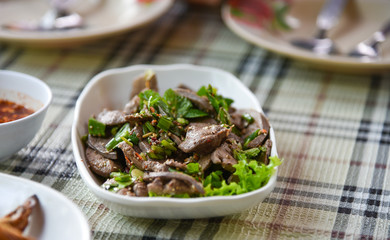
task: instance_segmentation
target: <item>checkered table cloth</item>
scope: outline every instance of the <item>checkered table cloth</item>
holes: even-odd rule
[[[144,28],[107,39],[99,40],[80,47],[69,49],[37,49],[4,44],[0,45],[0,68],[34,75],[47,83],[52,89],[54,97],[42,127],[31,143],[5,162],[0,162],[0,171],[44,184],[62,193],[78,205],[88,219],[93,239],[312,239],[390,239],[390,156],[390,74],[363,76],[332,73],[315,70],[304,64],[272,53],[247,43],[232,33],[222,22],[218,9],[204,9],[188,6],[182,2],[177,2],[166,15]],[[70,133],[75,103],[84,86],[96,74],[104,70],[138,64],[168,64],[187,63],[216,67],[233,73],[256,95],[275,130],[279,155],[285,160],[279,169],[276,188],[262,203],[237,215],[215,218],[191,220],[167,220],[143,219],[124,216],[110,210],[90,192],[80,177],[73,157]]]

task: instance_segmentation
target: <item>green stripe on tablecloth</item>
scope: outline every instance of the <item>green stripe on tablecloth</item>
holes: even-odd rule
[[[354,195],[360,193],[356,191],[356,186],[353,185],[358,181],[358,179],[361,173],[364,169],[357,165],[351,165],[348,169],[348,174],[345,180],[344,186],[345,184],[344,190],[341,196],[343,198],[347,198],[349,201],[341,201],[338,209],[338,213],[334,223],[334,226],[332,232],[332,237],[339,238],[344,238],[347,230],[348,230],[348,224],[350,216],[352,209],[350,204],[354,201]],[[362,118],[361,125],[364,125],[367,119],[372,119],[374,107],[373,105],[368,103],[376,99],[376,95],[375,86],[379,84],[379,79],[374,78],[371,82],[370,90],[366,98],[366,103],[364,111]],[[356,142],[351,160],[358,162],[363,162],[364,151],[365,151],[364,147],[363,142]],[[355,229],[356,234],[361,231],[360,226],[356,225],[357,229]]]
[[[376,238],[384,238],[388,237],[384,234],[389,227],[387,226],[379,225],[378,222],[380,210],[383,206],[383,210],[389,212],[388,203],[382,199],[382,194],[384,194],[384,185],[387,185],[386,171],[389,157],[390,142],[389,141],[390,133],[389,129],[390,125],[386,122],[390,117],[390,93],[387,97],[387,111],[383,117],[383,125],[382,123],[383,128],[380,134],[379,146],[377,153],[376,158],[367,159],[376,167],[373,167],[369,194],[366,201],[367,207],[364,212],[364,217],[361,223],[361,236],[366,237],[374,236]],[[389,90],[389,86],[388,82],[380,81],[379,83]]]
[[[184,239],[184,238],[189,230],[192,226],[194,222],[194,220],[190,219],[183,219],[185,220],[181,220],[179,225],[178,225],[174,231],[171,236],[172,239]]]

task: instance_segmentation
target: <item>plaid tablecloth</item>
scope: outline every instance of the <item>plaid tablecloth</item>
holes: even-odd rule
[[[239,38],[226,27],[220,18],[219,9],[206,9],[190,7],[179,0],[168,13],[155,22],[141,29],[71,49],[40,49],[0,44],[0,68],[31,74],[45,81],[52,89],[54,97],[42,127],[30,144],[8,160],[0,163],[0,171],[42,183],[61,192],[79,206],[89,221],[93,239],[310,239],[350,239],[354,238],[375,239],[390,239],[390,156],[390,74],[383,74],[364,76],[340,74],[315,70],[304,64],[272,53],[252,45]],[[276,188],[262,203],[240,214],[217,218],[190,220],[166,220],[144,219],[123,216],[107,208],[90,192],[80,177],[72,153],[70,133],[75,103],[84,86],[96,74],[104,70],[138,64],[167,64],[188,63],[220,68],[235,74],[258,98],[275,129],[279,155],[285,160],[279,169]]]

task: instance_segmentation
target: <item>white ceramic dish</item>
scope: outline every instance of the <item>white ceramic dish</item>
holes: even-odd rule
[[[72,10],[78,13],[84,18],[85,24],[85,28],[60,31],[27,31],[9,30],[0,28],[0,40],[14,43],[25,44],[43,47],[71,46],[80,44],[95,39],[131,30],[144,25],[156,19],[168,10],[172,4],[174,0],[156,0],[149,3],[142,3],[137,0],[86,0],[82,1],[74,1]],[[47,1],[33,0],[4,0],[0,2],[0,25],[24,20],[29,21],[37,21],[48,9]]]
[[[42,240],[50,240],[54,239],[59,240],[77,239],[82,240],[86,240],[90,239],[90,231],[88,223],[84,215],[74,203],[58,192],[44,185],[22,178],[0,173],[0,196],[4,196],[0,198],[0,218],[13,210],[24,202],[29,197],[36,194],[40,202],[39,207],[34,208],[29,221],[29,224],[25,230],[23,235]]]
[[[222,7],[222,17],[227,26],[236,34],[240,37],[258,46],[277,53],[302,61],[315,67],[327,70],[351,73],[371,73],[389,71],[390,67],[390,40],[382,44],[382,52],[380,58],[370,61],[340,55],[320,56],[308,51],[297,48],[289,43],[291,39],[296,39],[309,38],[315,35],[316,27],[316,18],[321,8],[324,1],[301,0],[294,0],[292,4],[289,14],[290,19],[294,19],[297,26],[292,31],[272,31],[255,24],[249,24],[242,21],[231,13],[231,6],[227,4]],[[377,30],[388,20],[389,16],[390,2],[385,0],[374,0],[370,1],[360,0],[350,2],[336,27],[329,32],[329,37],[333,39],[341,52],[345,54],[350,50],[358,43],[366,39]]]
[[[76,104],[72,133],[72,144],[76,163],[82,178],[91,191],[98,197],[110,208],[122,214],[139,217],[154,218],[200,218],[220,216],[238,213],[259,203],[272,191],[276,182],[276,172],[271,178],[267,185],[260,189],[244,194],[235,196],[209,197],[186,199],[181,199],[157,197],[150,198],[140,197],[126,197],[105,190],[100,186],[102,182],[94,175],[86,165],[84,148],[80,138],[87,133],[87,122],[91,115],[99,113],[103,108],[122,109],[124,105],[129,99],[133,79],[149,69],[155,70],[161,93],[169,88],[173,88],[182,83],[196,90],[203,85],[211,84],[217,88],[220,94],[231,97],[235,100],[234,104],[235,108],[250,108],[262,111],[257,99],[238,79],[231,74],[214,68],[189,65],[169,65],[165,66],[149,65],[138,65],[125,68],[109,70],[101,73],[94,77],[83,90]],[[275,136],[272,127],[270,132],[271,140],[275,143]],[[273,143],[272,155],[277,155],[276,144]]]
[[[26,74],[4,70],[0,70],[0,99],[5,99],[22,105],[34,111],[34,113],[26,117],[13,121],[0,124],[0,161],[8,158],[25,146],[31,141],[40,128],[52,99],[52,92],[46,83],[32,76]]]

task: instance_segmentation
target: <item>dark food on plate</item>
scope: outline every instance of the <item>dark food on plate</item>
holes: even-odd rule
[[[147,71],[144,76],[140,76],[133,83],[132,97],[122,110],[104,110],[97,115],[90,118],[88,124],[88,136],[83,137],[86,143],[86,160],[92,172],[106,179],[102,186],[107,190],[128,196],[138,196],[193,197],[240,194],[257,189],[265,185],[281,162],[277,156],[270,156],[272,145],[269,135],[270,127],[268,120],[262,113],[254,110],[236,110],[231,105],[234,100],[220,96],[212,86],[203,86],[196,92],[184,86],[168,90],[161,96],[158,92],[156,76],[152,71]]]
[[[23,205],[18,206],[16,209],[0,219],[0,240],[10,240],[8,239],[17,240],[26,240],[31,238],[22,235],[23,231],[27,226],[29,222],[29,217],[32,212],[33,208],[39,204],[39,201],[36,195],[33,195],[26,200]]]
[[[4,123],[16,120],[22,118],[23,118],[35,112],[29,109],[28,109],[21,105],[15,103],[11,101],[0,99],[0,123]]]

